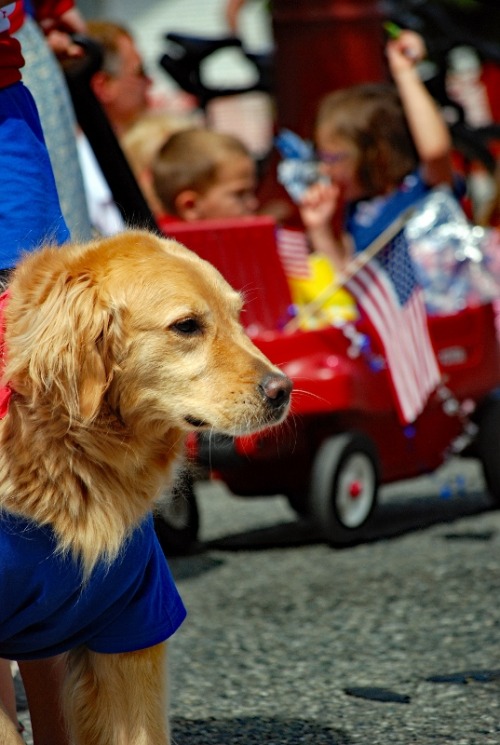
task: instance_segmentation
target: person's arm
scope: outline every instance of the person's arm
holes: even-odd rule
[[[86,34],[86,24],[84,18],[74,4],[73,0],[35,0],[34,5],[36,19],[44,32],[47,42],[56,56],[60,59],[83,56],[84,52],[81,47],[72,41],[71,34],[75,33]]]
[[[30,661],[19,662],[19,666],[28,701],[34,741],[37,745],[70,745],[68,732],[65,723],[61,704],[63,685],[66,667],[66,658],[64,654],[53,657]]]
[[[10,661],[4,659],[0,659],[0,704],[11,720],[15,724],[17,724],[17,715],[15,693],[13,681],[10,664]],[[0,726],[0,735],[1,733],[1,724]]]
[[[452,184],[451,139],[449,131],[436,103],[426,88],[419,75],[416,65],[425,57],[426,52],[422,37],[411,31],[402,31],[398,38],[388,42],[386,49],[391,74],[402,102],[410,131],[422,166],[422,175],[426,183],[430,186],[446,183]]]
[[[238,24],[239,14],[246,1],[247,0],[227,0],[224,13],[226,22],[228,26],[232,33],[236,36],[238,35]]]

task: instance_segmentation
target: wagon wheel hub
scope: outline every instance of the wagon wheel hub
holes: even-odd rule
[[[362,484],[359,480],[355,480],[351,482],[348,490],[349,496],[353,499],[357,499],[361,494],[363,490]]]

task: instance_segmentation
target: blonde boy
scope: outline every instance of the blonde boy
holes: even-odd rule
[[[160,224],[169,222],[174,218],[189,221],[195,220],[249,216],[255,213],[258,206],[256,194],[256,166],[248,150],[241,141],[230,135],[201,128],[191,128],[174,133],[158,152],[152,167],[154,189],[167,215],[165,220],[160,219]]]

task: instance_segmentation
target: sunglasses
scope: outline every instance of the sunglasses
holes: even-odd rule
[[[346,151],[342,151],[335,153],[330,153],[323,151],[317,151],[316,153],[318,160],[322,163],[326,165],[333,165],[352,157],[352,153]]]

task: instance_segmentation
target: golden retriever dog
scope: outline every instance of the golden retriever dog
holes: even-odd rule
[[[64,695],[65,713],[72,743],[76,745],[164,745],[170,741],[165,713],[165,640],[182,622],[185,612],[154,534],[150,514],[155,500],[170,479],[187,433],[208,430],[234,435],[254,432],[282,421],[288,412],[292,384],[249,340],[238,321],[243,301],[214,268],[178,243],[143,231],[130,231],[112,238],[81,245],[46,247],[23,258],[13,275],[3,313],[3,399],[6,411],[0,425],[0,657],[24,660],[69,653]],[[4,713],[0,713],[1,745],[21,742]]]

